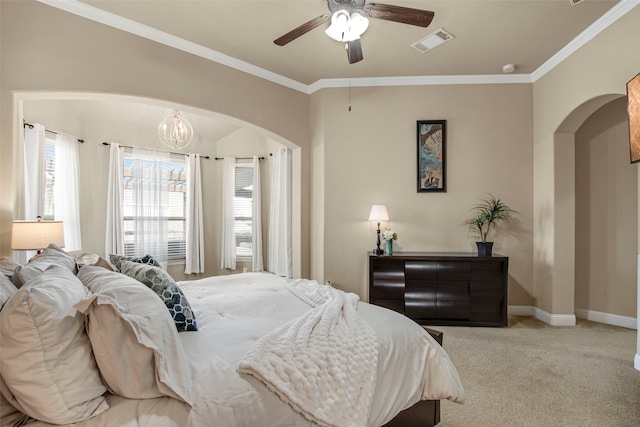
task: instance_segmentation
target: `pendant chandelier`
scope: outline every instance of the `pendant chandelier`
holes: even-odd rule
[[[193,130],[191,125],[188,120],[180,117],[179,111],[174,110],[173,115],[167,116],[160,124],[158,130],[158,135],[163,144],[173,149],[181,149],[186,147],[191,141],[193,137]]]

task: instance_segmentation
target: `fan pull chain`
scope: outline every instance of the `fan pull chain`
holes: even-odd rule
[[[351,109],[351,81],[349,77],[348,82],[348,110],[350,113]]]

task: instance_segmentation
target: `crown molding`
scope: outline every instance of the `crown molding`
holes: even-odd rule
[[[309,94],[322,89],[342,87],[363,87],[406,86],[448,85],[492,84],[513,84],[532,83],[530,74],[516,74],[514,75],[472,75],[442,76],[412,76],[390,77],[341,78],[335,79],[321,79],[309,86]]]
[[[621,0],[615,5],[575,38],[549,59],[531,74],[532,82],[537,81],[600,33],[639,4],[640,0]]]
[[[351,86],[355,87],[390,86],[453,85],[466,84],[515,84],[532,83],[543,77],[547,73],[617,20],[639,4],[640,0],[621,0],[606,13],[537,69],[531,74],[499,75],[418,76],[323,79],[308,85],[197,44],[137,22],[97,8],[76,0],[36,0],[39,2],[100,23],[180,50],[255,76],[306,94],[311,94],[321,89]]]

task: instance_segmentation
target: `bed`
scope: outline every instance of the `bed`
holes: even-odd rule
[[[342,425],[346,426],[433,425],[439,420],[439,399],[463,403],[465,394],[456,370],[445,351],[424,328],[396,312],[358,301],[357,297],[308,280],[289,281],[268,273],[245,273],[173,283],[190,309],[176,308],[193,314],[194,324],[179,333],[161,298],[154,297],[153,287],[129,275],[96,265],[60,267],[59,262],[39,267],[41,275],[33,274],[7,298],[0,314],[2,394],[3,425],[27,425],[35,427],[67,424],[72,416],[75,426],[176,426],[293,426]],[[26,344],[10,335],[20,330],[19,296],[31,291],[31,299],[36,302],[75,288],[78,292],[66,298],[74,305],[57,323],[69,321],[87,338],[83,350],[64,355],[59,348],[56,360],[70,360],[65,366],[41,368],[56,381],[38,386],[63,395],[29,408],[29,390],[15,385],[20,379],[16,369],[30,359],[15,349]],[[315,335],[322,325],[356,334],[347,340],[343,335],[329,345],[322,341],[334,339]],[[342,311],[353,311],[350,325],[342,325],[344,313],[336,315],[326,299],[342,300]],[[68,408],[45,408],[60,417],[48,419],[37,412],[51,401],[64,401]],[[320,347],[322,363],[310,366],[306,357],[315,357],[301,342]],[[84,390],[64,397],[65,383],[70,390],[81,380]],[[92,356],[86,367],[75,356],[84,352]],[[50,325],[55,311],[48,307],[43,324]],[[375,352],[373,366],[367,359],[367,349]],[[38,297],[37,290],[47,287],[54,289]],[[158,266],[135,267],[157,272]],[[358,329],[364,329],[375,338],[369,339]],[[298,363],[296,371],[285,363]],[[37,372],[30,364],[24,372]],[[6,415],[14,406],[22,410]],[[43,381],[34,375],[29,381]],[[132,319],[123,320],[129,312]]]

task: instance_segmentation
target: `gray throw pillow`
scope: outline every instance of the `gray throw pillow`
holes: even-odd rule
[[[109,256],[111,264],[112,264],[121,272],[121,263],[124,261],[129,261],[144,264],[153,265],[151,266],[162,267],[152,256],[147,254],[142,257],[132,256],[126,256],[110,254]]]
[[[160,297],[167,307],[176,325],[177,331],[198,331],[195,315],[188,301],[182,291],[168,273],[161,268],[152,265],[144,264],[128,261],[122,261],[120,269],[121,273],[131,277],[144,284],[152,290]]]

